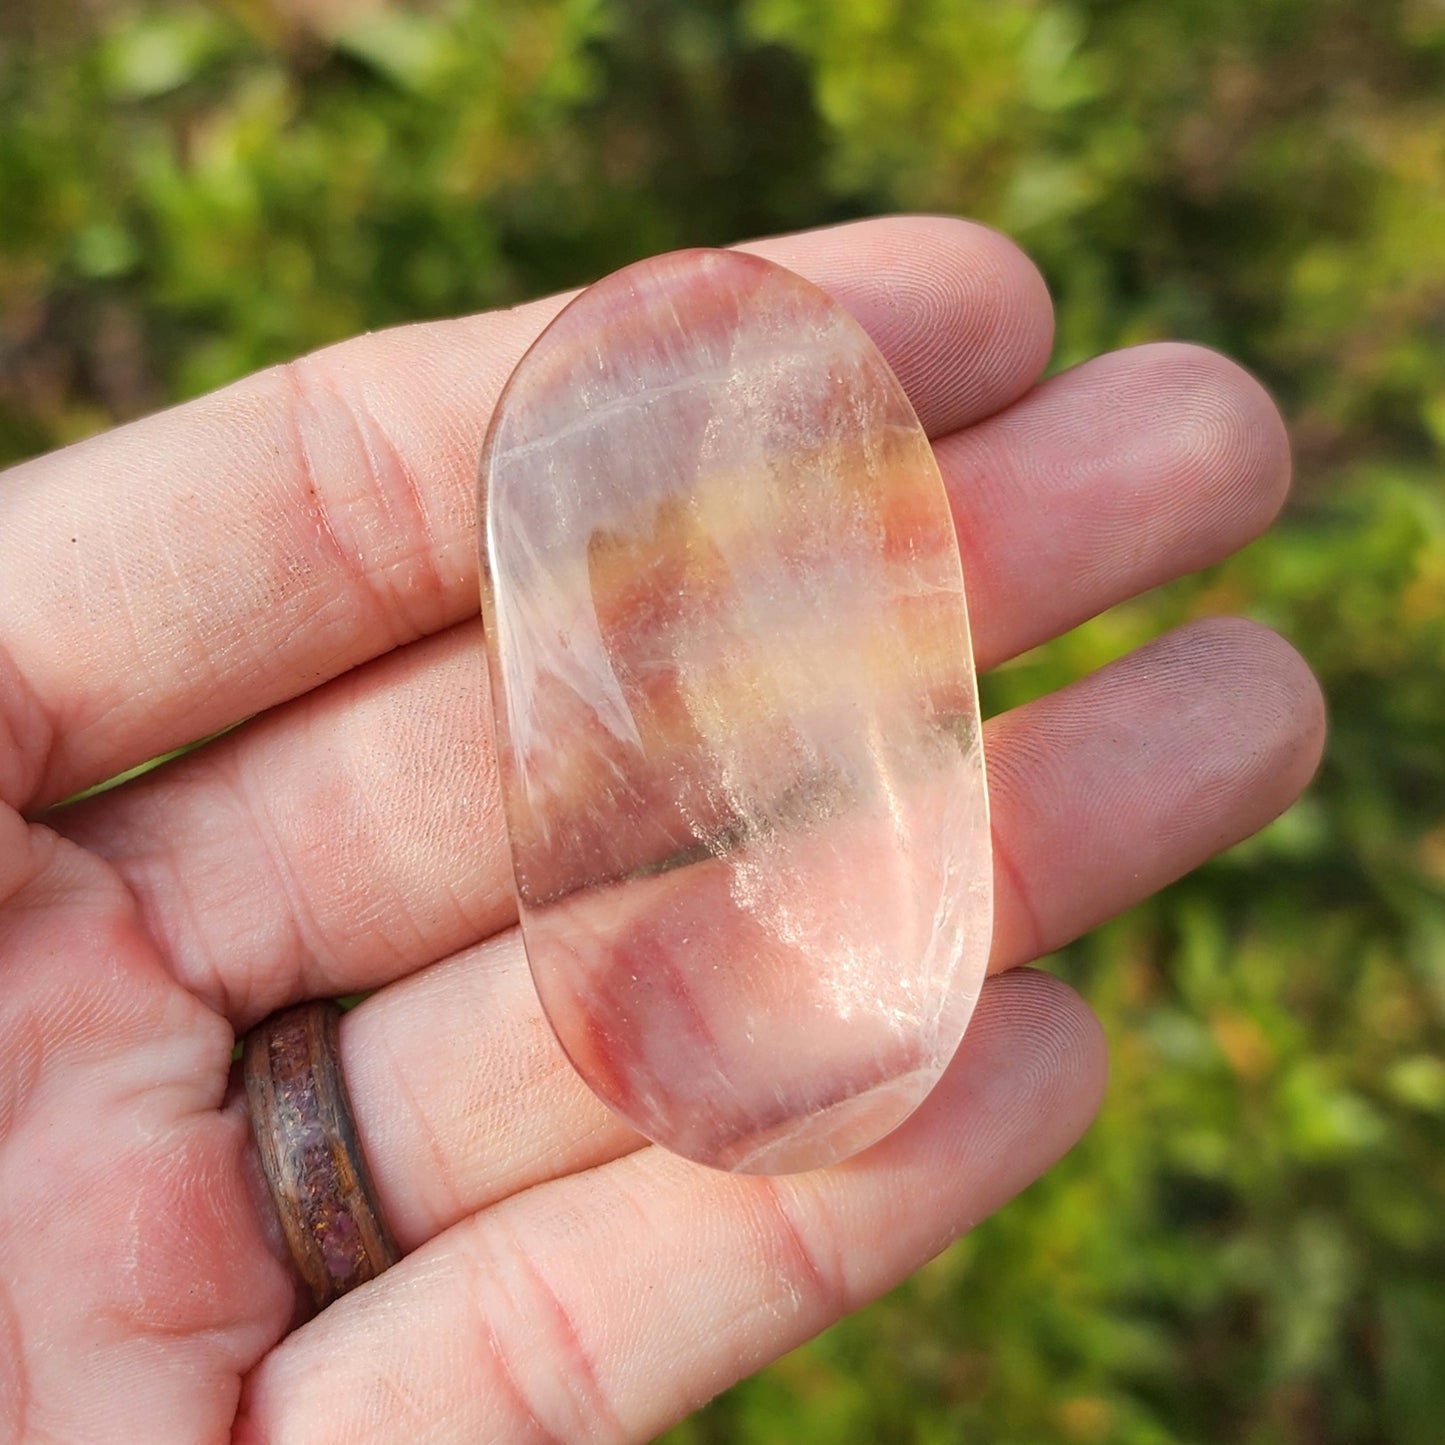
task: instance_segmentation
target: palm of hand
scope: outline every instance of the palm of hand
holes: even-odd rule
[[[1049,1165],[1084,1129],[1102,1088],[1102,1044],[1083,1004],[1042,974],[995,977],[944,1085],[896,1136],[839,1169],[779,1180],[717,1176],[644,1146],[575,1080],[543,1025],[515,935],[478,658],[470,476],[489,408],[513,361],[558,303],[364,339],[16,470],[0,488],[0,797],[0,1321],[0,1436],[28,1439],[640,1439],[891,1285]],[[1139,347],[1035,386],[1049,346],[1048,302],[1029,264],[1001,238],[958,222],[871,222],[759,247],[834,292],[873,332],[929,426],[959,519],[981,666],[1009,657],[1122,598],[1226,554],[1268,523],[1288,481],[1283,431],[1268,398],[1229,362],[1190,347]],[[992,970],[1027,963],[1261,825],[1293,799],[1315,765],[1322,726],[1317,692],[1295,654],[1267,632],[1226,622],[1198,624],[988,727],[999,897]],[[290,1334],[297,1300],[229,1076],[235,1034],[295,998],[374,988],[343,1028],[343,1059],[382,1202],[409,1259]],[[256,714],[256,720],[156,773],[78,806],[45,805],[146,757]]]

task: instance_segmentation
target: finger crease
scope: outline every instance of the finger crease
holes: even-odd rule
[[[337,533],[323,495],[308,439],[311,428],[304,418],[306,413],[313,409],[309,389],[304,381],[300,361],[294,361],[280,368],[280,374],[285,383],[287,403],[284,409],[291,438],[293,456],[304,492],[310,500],[312,513],[319,533],[331,551],[335,560],[348,575],[355,576],[358,571],[358,563]]]
[[[289,400],[290,423],[299,469],[321,535],[348,578],[365,594],[388,627],[393,646],[423,636],[453,618],[440,615],[448,590],[433,552],[434,544],[421,481],[389,434],[339,387],[314,356],[291,361],[284,369]],[[334,507],[335,477],[329,478],[315,465],[309,434],[323,430],[326,416],[333,416],[351,433],[352,445],[345,452],[356,459],[362,474],[361,494],[353,503],[355,517]],[[382,538],[381,556],[368,556],[367,537]],[[380,527],[366,512],[380,511]],[[350,527],[338,526],[338,517],[349,519]],[[331,471],[343,476],[344,469],[334,466]]]
[[[538,1307],[519,1308],[516,1298],[509,1298],[515,1321],[540,1322],[553,1349],[542,1351],[542,1358],[550,1363],[549,1376],[559,1401],[568,1405],[574,1421],[582,1423],[589,1437],[596,1437],[600,1425],[603,1437],[622,1441],[630,1437],[602,1389],[594,1361],[571,1314],[522,1241],[505,1252],[530,1299],[524,1303]],[[572,1441],[579,1438],[575,1429],[564,1437]]]
[[[436,1129],[423,1109],[391,1043],[383,1045],[396,1090],[409,1110],[416,1129],[433,1165],[426,1175],[428,1194],[443,1196],[439,1202],[434,1196],[431,1207],[432,1219],[426,1223],[427,1232],[431,1233],[464,1216],[467,1210],[456,1183],[447,1152]]]
[[[487,1365],[491,1367],[486,1372],[498,1382],[514,1417],[527,1425],[539,1445],[568,1445],[562,1438],[549,1430],[535,1412],[512,1364],[507,1351],[482,1302],[493,1292],[494,1280],[484,1276],[478,1257],[468,1252],[463,1256],[468,1262],[471,1288],[464,1293],[473,1315],[475,1332]]]
[[[992,841],[995,869],[1007,882],[1013,897],[1013,904],[1024,923],[1029,958],[1038,957],[1046,951],[1045,936],[1040,918],[1012,850],[1004,841],[996,824],[992,830]]]
[[[786,1201],[784,1191],[791,1189],[786,1181],[758,1175],[758,1187],[784,1251],[783,1272],[796,1301],[796,1284],[801,1283],[829,1321],[851,1311],[850,1294],[841,1268],[825,1270],[817,1252],[811,1247]]]

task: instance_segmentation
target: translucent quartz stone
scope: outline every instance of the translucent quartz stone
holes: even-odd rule
[[[651,260],[606,278],[568,305],[522,360],[502,397],[484,450],[484,612],[496,737],[525,946],[542,1003],[561,1044],[588,1085],[643,1134],[686,1157],[729,1170],[783,1172],[828,1165],[895,1128],[928,1093],[958,1046],[983,978],[991,930],[991,859],[978,709],[959,556],[948,503],[928,441],[898,382],[862,328],[825,294],[781,267],[742,254],[694,250]]]

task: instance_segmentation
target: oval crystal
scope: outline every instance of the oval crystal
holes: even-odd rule
[[[523,936],[541,1002],[562,1046],[588,1085],[644,1135],[685,1156],[726,1170],[780,1172],[826,1166],[882,1138],[922,1101],[957,1049],[984,974],[991,931],[991,857],[978,708],[959,555],[949,505],[928,440],[900,385],[861,326],[826,294],[781,267],[741,253],[692,250],[650,260],[603,279],[568,305],[521,360],[498,405],[483,453],[483,603],[494,725]]]

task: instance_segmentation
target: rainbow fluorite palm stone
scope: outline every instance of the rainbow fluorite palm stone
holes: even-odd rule
[[[781,267],[741,253],[693,250],[653,259],[609,276],[572,301],[522,359],[501,398],[485,445],[483,605],[495,732],[523,935],[538,993],[558,1039],[587,1084],[646,1137],[719,1169],[775,1173],[826,1166],[893,1130],[926,1096],[959,1046],[985,971],[991,928],[991,856],[979,715],[959,554],[948,500],[927,438],[898,381],[859,324],[827,295]]]

